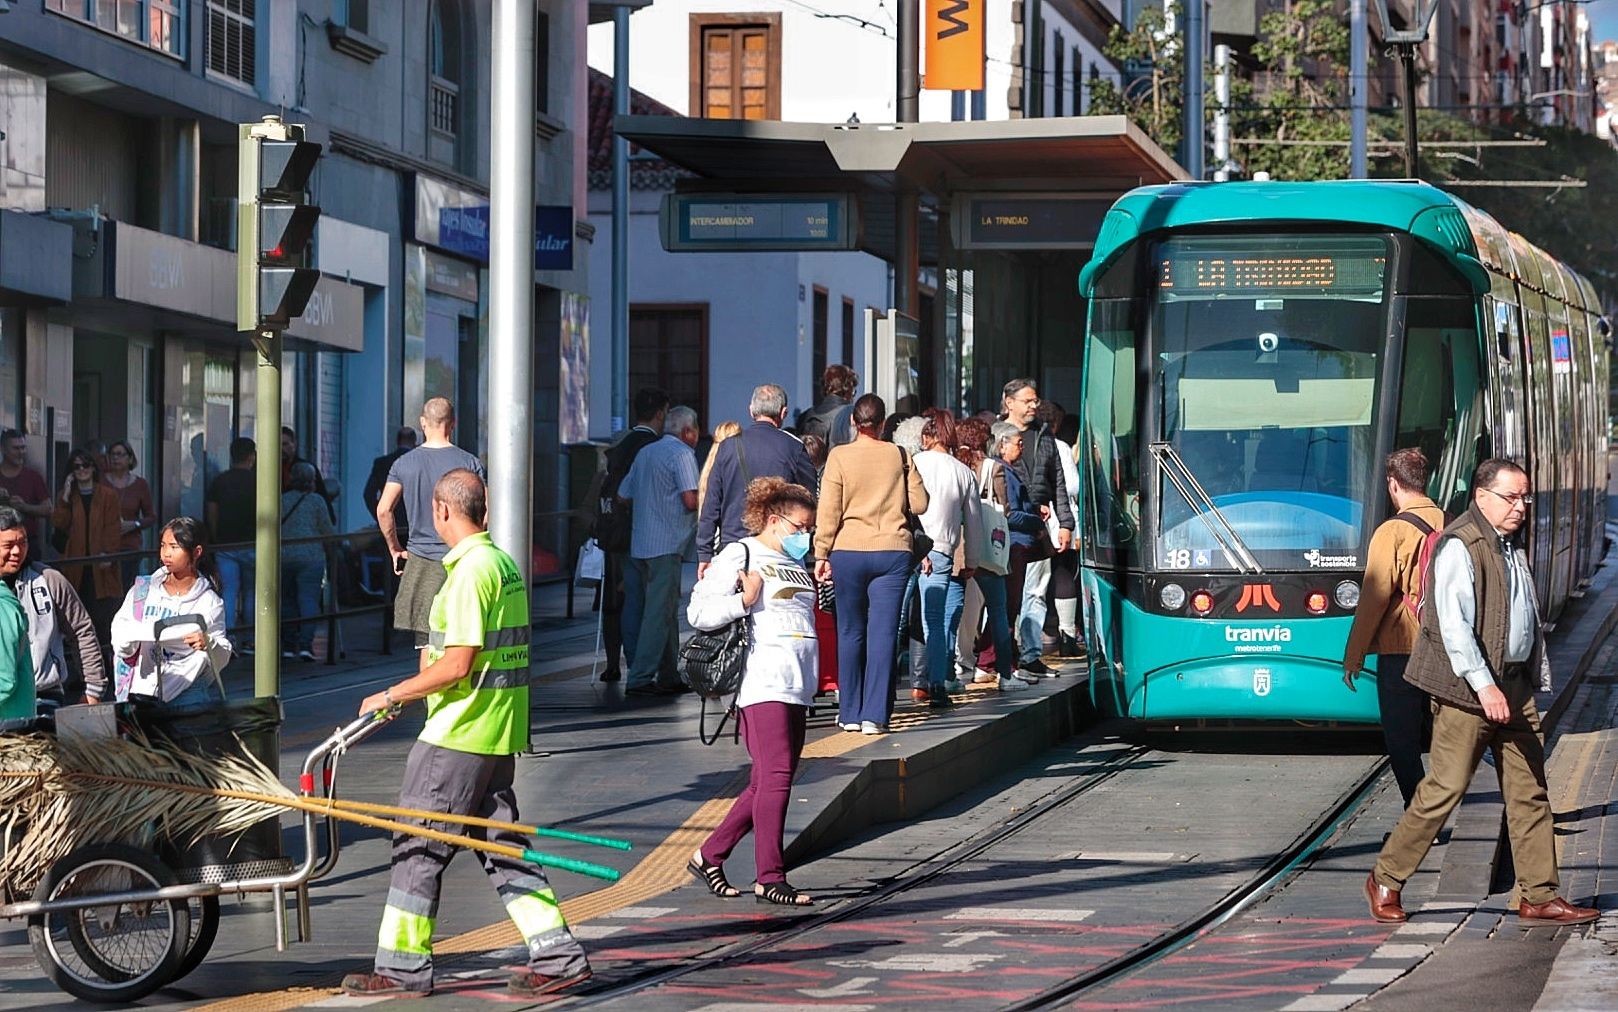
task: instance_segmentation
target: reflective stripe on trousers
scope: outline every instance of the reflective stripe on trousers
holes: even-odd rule
[[[378,937],[375,971],[415,989],[431,988],[433,980],[431,941],[442,874],[458,848],[399,833],[394,839],[391,883]],[[473,815],[503,822],[520,821],[512,787],[515,760],[510,756],[486,756],[456,751],[417,741],[408,757],[400,803],[406,807]],[[477,852],[477,857],[529,947],[529,969],[549,976],[569,976],[589,968],[585,953],[566,927],[557,899],[540,869],[518,860]],[[465,826],[465,835],[521,848],[532,846],[523,834]],[[431,828],[460,833],[462,826],[433,822]]]

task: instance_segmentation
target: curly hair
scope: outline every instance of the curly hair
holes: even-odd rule
[[[971,416],[961,420],[955,427],[956,442],[954,453],[958,460],[976,472],[984,458],[990,432],[989,426],[981,417]]]
[[[792,506],[800,506],[812,512],[817,508],[813,493],[803,486],[789,482],[777,476],[755,478],[748,485],[742,515],[743,525],[755,535],[761,533],[772,515],[780,514],[782,510]]]

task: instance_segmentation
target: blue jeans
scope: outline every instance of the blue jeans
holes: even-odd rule
[[[289,618],[311,618],[322,613],[321,591],[325,568],[324,558],[285,558],[282,564],[282,607]],[[296,651],[311,650],[316,628],[315,621],[300,621],[286,626],[283,635],[284,648]]]
[[[1019,660],[1023,663],[1039,660],[1043,652],[1042,645],[1043,632],[1048,609],[1046,594],[1051,572],[1051,563],[1049,559],[1027,562],[1020,614],[1018,621]]]
[[[1004,678],[1011,677],[1015,668],[1013,647],[1007,610],[1006,576],[979,571],[975,577],[978,587],[984,598],[987,627],[994,645],[997,674]]]
[[[201,675],[176,697],[163,704],[164,709],[170,712],[184,712],[211,708],[221,705],[226,701],[218,676],[212,673],[206,673]]]
[[[220,592],[224,605],[227,630],[234,630],[241,626],[252,626],[254,622],[255,584],[255,555],[253,549],[236,549],[216,553],[215,558],[218,566],[221,586]]]
[[[952,558],[942,552],[933,550],[928,557],[932,566],[932,574],[920,576],[922,615],[927,661],[927,682],[934,687],[941,687],[950,678],[961,615],[964,607],[965,579],[952,575]]]
[[[891,711],[899,614],[911,566],[911,555],[905,551],[878,552],[835,550],[829,554],[837,602],[836,615],[838,637],[839,723],[847,724],[867,721],[880,725],[887,724]]]

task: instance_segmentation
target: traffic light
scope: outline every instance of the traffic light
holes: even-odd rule
[[[311,244],[321,208],[309,202],[308,183],[322,151],[320,145],[303,139],[303,127],[268,121],[241,127],[238,220],[238,329],[246,331],[281,330],[302,313],[318,281],[319,271],[310,265]]]

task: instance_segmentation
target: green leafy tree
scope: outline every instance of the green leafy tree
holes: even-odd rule
[[[1121,84],[1103,76],[1092,80],[1089,110],[1092,115],[1125,114],[1164,149],[1171,151],[1178,145],[1183,131],[1183,97],[1184,61],[1180,35],[1166,30],[1167,11],[1179,22],[1180,6],[1170,1],[1164,8],[1146,7],[1140,11],[1132,28],[1114,26],[1103,52],[1117,65],[1125,68],[1125,81]]]

